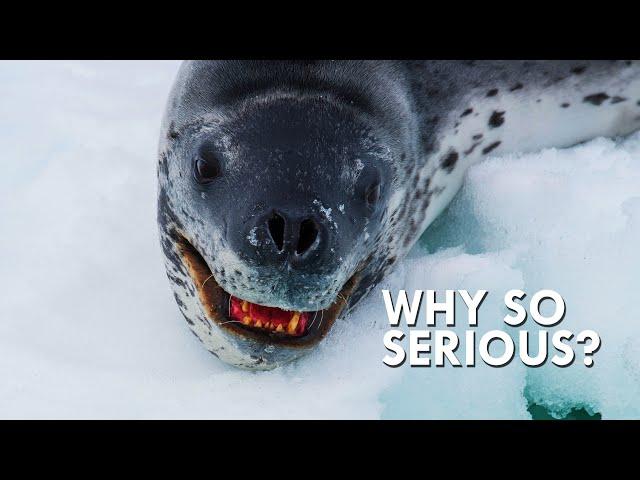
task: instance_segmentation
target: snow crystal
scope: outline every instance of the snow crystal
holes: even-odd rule
[[[252,246],[259,246],[259,242],[256,235],[257,229],[257,227],[253,227],[247,236],[247,238]]]
[[[324,207],[322,203],[317,199],[314,199],[312,203],[318,207],[320,211],[327,220],[333,225],[336,230],[338,227],[337,223],[333,220],[332,215],[332,208]]]
[[[318,206],[319,209],[324,216],[330,221],[332,221],[331,212],[332,214],[332,209],[330,208],[325,208],[319,200],[315,199],[313,202],[314,205]]]

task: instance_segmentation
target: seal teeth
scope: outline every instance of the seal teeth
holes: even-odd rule
[[[297,328],[300,317],[300,313],[299,312],[295,312],[289,321],[287,328],[287,333],[291,334],[295,333]]]
[[[292,311],[288,311],[272,307],[266,307],[233,297],[231,297],[229,308],[229,317],[246,326],[271,332],[282,333],[293,336],[298,336],[304,334],[309,316],[308,312]]]

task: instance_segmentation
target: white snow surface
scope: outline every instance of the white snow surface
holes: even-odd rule
[[[573,148],[489,159],[470,169],[465,185],[448,210],[429,228],[412,253],[352,315],[339,322],[316,352],[296,363],[272,372],[248,373],[220,363],[189,332],[175,304],[163,268],[156,226],[156,151],[160,120],[178,62],[0,62],[0,83],[4,93],[0,106],[0,253],[0,418],[530,418],[526,403],[535,401],[559,416],[578,406],[607,418],[640,418],[640,305],[637,301],[640,265],[640,133],[622,140],[599,139]],[[380,289],[487,289],[491,293],[481,308],[479,332],[503,327],[502,293],[515,287],[530,292],[549,287],[564,295],[568,313],[560,326],[576,332],[588,328],[597,331],[603,340],[592,369],[584,368],[580,358],[570,368],[526,368],[515,361],[505,368],[391,368],[384,366],[382,335],[388,328]]]

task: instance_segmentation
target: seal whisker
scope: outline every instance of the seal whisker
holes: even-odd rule
[[[201,288],[204,288],[205,284],[212,278],[213,278],[214,275],[212,273],[206,280],[202,283]]]
[[[231,323],[238,323],[242,324],[243,323],[237,320],[229,320],[224,322],[219,323],[219,325],[223,325]]]
[[[313,319],[309,327],[309,331],[310,330],[314,323],[317,317],[317,315],[318,311],[315,311]]]

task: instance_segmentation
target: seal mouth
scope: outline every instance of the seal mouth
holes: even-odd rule
[[[359,271],[348,280],[338,294],[334,303],[326,309],[314,311],[290,311],[274,307],[256,304],[234,296],[222,288],[216,281],[205,259],[191,243],[182,235],[178,235],[177,246],[181,257],[193,281],[201,303],[209,320],[214,322],[221,328],[234,335],[248,338],[264,343],[294,347],[307,347],[319,342],[328,332],[346,306],[360,279]]]

